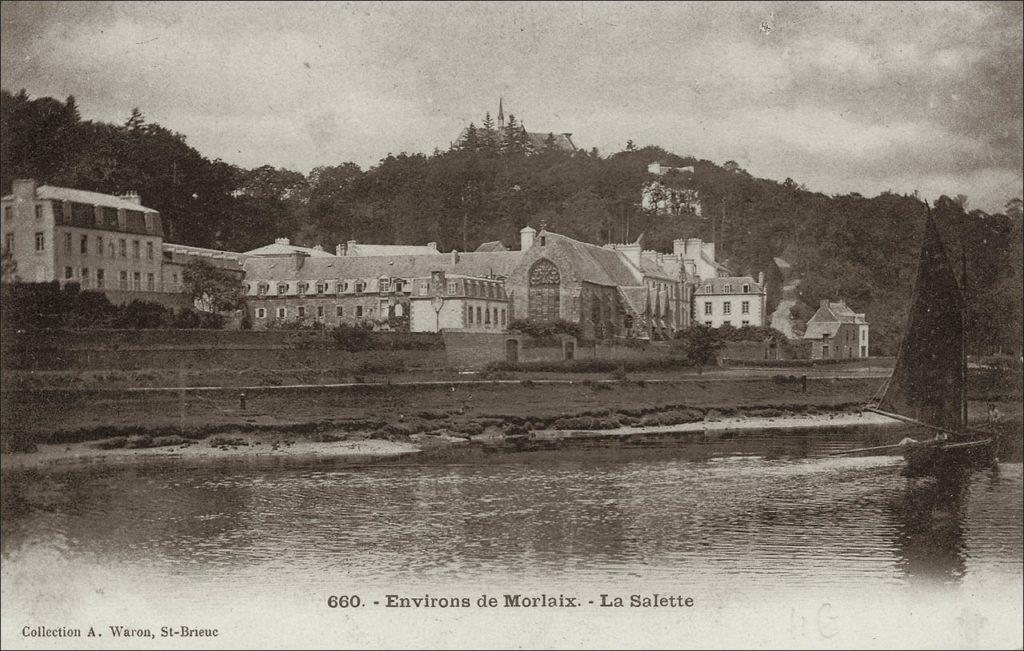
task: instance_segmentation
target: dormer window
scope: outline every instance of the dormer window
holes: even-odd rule
[[[326,283],[323,281],[318,281],[316,284],[316,292],[317,294],[321,294],[325,293],[326,287]]]
[[[260,297],[266,295],[269,291],[270,287],[268,283],[259,283],[257,286],[257,293]]]
[[[732,293],[732,288],[731,284],[725,284],[723,288],[724,293]]]
[[[750,292],[750,288],[749,284],[744,284],[743,287],[743,293],[748,293]]]
[[[402,280],[396,279],[394,282],[394,293],[402,293],[404,290],[404,284]]]
[[[356,281],[355,286],[355,293],[359,293],[360,294],[364,292],[365,290],[365,282],[361,281]]]
[[[712,293],[713,289],[711,284],[707,284],[704,288],[705,293],[710,294]]]
[[[306,294],[308,291],[308,283],[302,282],[297,284],[297,294]]]
[[[278,295],[283,295],[287,294],[288,288],[288,283],[279,283],[277,286],[277,291]]]
[[[389,292],[391,289],[391,283],[390,279],[386,278],[381,278],[379,282],[379,291],[382,293]]]

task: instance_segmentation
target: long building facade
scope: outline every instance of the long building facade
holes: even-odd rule
[[[190,303],[185,297],[184,270],[191,261],[198,259],[242,276],[241,257],[235,253],[163,243],[164,231],[160,213],[143,205],[140,197],[135,192],[119,196],[40,184],[31,179],[19,179],[12,182],[12,194],[1,197],[3,249],[14,262],[14,281],[37,283],[45,282],[76,283],[83,289],[101,291],[113,302],[121,303],[137,299],[148,300],[183,307]]]

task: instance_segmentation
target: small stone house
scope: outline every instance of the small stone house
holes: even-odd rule
[[[854,312],[841,300],[837,302],[822,300],[817,311],[808,322],[803,339],[810,344],[810,359],[848,359],[869,357],[869,327],[864,314]]]

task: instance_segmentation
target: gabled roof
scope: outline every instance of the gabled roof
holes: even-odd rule
[[[576,150],[577,148],[571,139],[571,133],[543,133],[527,132],[527,135],[533,148],[538,150],[542,150],[547,147],[547,140],[549,135],[553,135],[553,145],[555,149],[572,152]]]
[[[633,315],[640,316],[647,314],[649,302],[649,294],[646,287],[620,287],[617,288],[623,303]]]
[[[545,242],[544,246],[557,248],[568,258],[569,264],[581,281],[604,286],[635,286],[642,285],[642,276],[639,269],[625,258],[620,252],[595,245],[578,241],[543,229],[537,236],[534,246],[540,246],[539,242]]]
[[[284,256],[296,253],[302,253],[310,257],[324,257],[335,258],[336,256],[323,250],[293,245],[285,242],[277,241],[274,243],[245,252],[244,255],[249,256]]]
[[[421,245],[394,245],[368,244],[352,242],[345,246],[345,256],[385,256],[408,255],[436,255],[440,253],[435,246]]]
[[[484,242],[475,249],[475,252],[499,252],[508,250],[500,240],[498,241]]]
[[[118,196],[83,190],[46,185],[41,185],[36,188],[36,195],[37,199],[64,201],[87,204],[120,209],[154,213],[159,212],[154,209],[143,206]],[[3,201],[13,200],[13,194],[2,196]]]
[[[445,254],[406,256],[331,256],[306,258],[298,270],[292,259],[284,257],[250,257],[245,260],[246,277],[248,281],[345,279],[390,277],[409,278],[428,276],[434,271],[471,276],[508,276],[519,261],[522,254],[519,250],[490,253],[463,253],[456,256]]]
[[[803,339],[820,339],[824,334],[832,338],[843,324],[867,325],[864,314],[856,313],[846,305],[844,301],[837,302],[824,302],[808,321]]]

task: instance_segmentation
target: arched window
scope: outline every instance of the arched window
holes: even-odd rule
[[[528,315],[530,319],[545,320],[554,320],[560,318],[560,274],[556,264],[545,258],[541,258],[531,267],[528,277]]]

